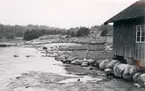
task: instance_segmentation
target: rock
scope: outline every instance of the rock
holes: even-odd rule
[[[113,73],[113,69],[109,68],[107,68],[104,70],[107,75],[112,75]]]
[[[140,75],[138,81],[139,84],[141,84],[141,86],[145,86],[145,73],[144,73]]]
[[[137,83],[134,83],[135,86],[139,88],[141,87],[141,85]]]
[[[125,69],[125,64],[120,64],[119,62],[115,64],[113,68],[114,74],[116,77],[122,77],[122,74]]]
[[[123,79],[128,80],[130,81],[131,79],[131,75],[129,73],[130,68],[126,66],[124,69],[124,71],[122,75]]]
[[[139,69],[138,70],[137,66],[131,65],[130,66],[129,74],[133,76]]]
[[[133,73],[134,75],[137,71],[138,70],[136,66],[131,65],[127,64],[124,64],[116,63],[114,67],[113,66],[114,75],[118,77],[122,77],[126,80],[131,80],[131,78],[133,77]]]
[[[99,64],[103,61],[105,60],[99,60],[95,61],[94,59],[94,62],[90,64],[91,66],[95,67],[99,67]]]
[[[78,59],[73,61],[70,63],[76,65],[81,65],[83,61],[83,60]]]
[[[89,70],[94,70],[94,68],[92,67],[90,67]]]
[[[132,65],[126,64],[122,77],[126,80],[132,81],[131,80],[133,76],[133,73],[134,75],[137,71],[137,67]]]
[[[54,58],[58,61],[65,62],[67,58],[67,56],[66,55],[62,55],[60,56],[56,58]]]
[[[103,61],[99,64],[99,68],[102,70],[104,70],[109,62],[109,60],[107,59]]]
[[[80,79],[77,79],[77,81],[80,81]]]
[[[127,64],[134,65],[135,65],[135,60],[134,62],[133,58],[129,58],[131,57],[127,58],[126,62],[127,60]]]
[[[83,67],[88,67],[89,66],[89,62],[87,61],[83,61],[81,65]]]
[[[14,55],[14,57],[20,57],[18,55]]]
[[[107,68],[113,68],[114,66],[118,61],[119,60],[111,60],[111,61],[108,65],[107,63]]]
[[[47,47],[43,47],[44,50],[47,50]]]
[[[68,57],[70,58],[66,58],[65,62],[68,63],[70,63],[76,59],[73,57]]]
[[[139,78],[142,73],[138,72],[134,74],[132,78],[133,80],[133,82],[138,83],[139,79]]]
[[[89,64],[95,63],[93,62],[96,60],[89,59],[86,60],[90,63]]]

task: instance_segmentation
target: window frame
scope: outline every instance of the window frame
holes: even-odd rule
[[[136,43],[145,43],[145,35],[143,36],[142,36],[143,32],[145,33],[144,28],[143,27],[145,26],[140,25],[136,25]],[[142,41],[142,37],[143,37],[144,37],[144,41]],[[140,32],[139,35],[138,37],[138,32]],[[140,28],[140,30],[137,29]],[[138,40],[139,37],[139,42]]]

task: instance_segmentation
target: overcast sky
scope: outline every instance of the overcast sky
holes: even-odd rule
[[[20,25],[35,24],[42,25],[46,25],[55,27],[66,28],[81,26],[85,26],[89,27],[95,25],[100,25],[105,21],[121,11],[130,5],[137,1],[138,0],[0,0],[0,22],[4,24],[8,24],[13,25],[17,24]]]

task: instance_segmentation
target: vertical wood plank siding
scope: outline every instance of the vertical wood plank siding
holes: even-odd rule
[[[131,21],[127,22],[115,22],[113,26],[114,27],[113,31],[114,29],[113,34],[113,45],[114,55],[123,56],[124,56],[125,59],[129,57],[131,57],[137,60],[143,61],[142,62],[145,66],[145,43],[136,43],[136,25],[141,24],[144,30],[145,30],[144,25],[142,22],[135,21],[131,22],[133,21],[129,22]]]

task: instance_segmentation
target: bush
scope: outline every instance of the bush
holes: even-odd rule
[[[78,31],[77,34],[78,38],[80,36],[85,36],[89,34],[90,31],[91,30],[85,27],[81,27]]]

